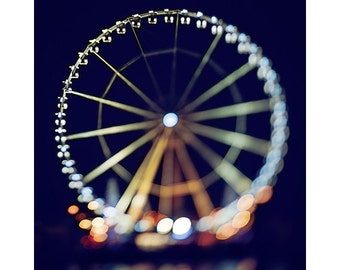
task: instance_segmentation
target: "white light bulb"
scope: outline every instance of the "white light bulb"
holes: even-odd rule
[[[178,122],[178,118],[177,114],[171,112],[166,114],[163,117],[163,122],[164,126],[169,127],[174,127]]]

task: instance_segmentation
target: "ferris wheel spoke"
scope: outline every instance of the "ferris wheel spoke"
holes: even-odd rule
[[[246,176],[238,169],[232,164],[223,158],[208,146],[201,141],[187,128],[183,127],[179,132],[185,143],[189,145],[195,149],[200,155],[213,169],[225,182],[239,194],[242,194],[245,190],[249,189],[252,183],[251,179]]]
[[[158,203],[159,212],[167,215],[171,215],[172,213],[172,198],[173,194],[172,193],[168,191],[167,187],[172,185],[174,181],[174,173],[175,169],[174,158],[174,152],[173,141],[174,140],[170,139],[169,140],[168,146],[164,153],[163,163],[162,166],[162,170],[161,183],[159,191],[159,205]],[[150,193],[152,193],[152,189],[155,187],[151,187]]]
[[[191,131],[195,133],[225,144],[262,156],[266,156],[269,150],[270,146],[270,141],[265,140],[241,133],[220,129],[205,125],[194,123],[187,122],[187,126]]]
[[[221,67],[221,66],[217,64],[214,60],[215,59],[210,58],[208,62],[209,66],[215,70],[218,75],[223,76],[224,72],[225,72]],[[182,53],[193,58],[201,59],[201,54],[188,50],[182,48],[178,48],[178,50],[177,51]]]
[[[130,155],[139,148],[151,140],[156,137],[159,132],[159,126],[154,128],[144,135],[138,139],[134,141],[126,147],[121,150],[108,159],[100,165],[94,169],[83,178],[84,183],[89,183],[102,174]]]
[[[145,54],[146,57],[157,56],[166,54],[173,53],[174,49],[173,48],[169,48],[167,49],[154,51],[146,53]]]
[[[136,56],[127,62],[120,68],[119,67],[119,71],[120,73],[126,69],[131,66],[136,62],[142,57],[142,55],[138,55]],[[116,72],[115,75],[117,76]]]
[[[130,21],[130,25],[136,41],[141,52],[141,55],[143,58],[148,71],[150,77],[156,92],[159,98],[161,95],[161,93],[159,85],[152,70],[147,57],[146,56],[145,52],[142,46],[139,38],[135,29],[131,24],[131,22]]]
[[[138,60],[141,58],[141,55],[139,55],[133,58],[129,61],[124,64],[119,70],[119,72],[121,72],[132,65]],[[109,83],[104,92],[103,97],[108,93],[112,86],[114,82],[118,77],[116,73],[114,73]]]
[[[270,104],[273,98],[269,99],[265,99],[259,100],[240,103],[207,110],[190,113],[185,117],[188,119],[194,121],[201,121],[215,119],[225,118],[258,113],[269,111],[271,109]]]
[[[67,136],[67,140],[79,139],[93,137],[98,136],[109,135],[127,132],[139,130],[142,130],[149,129],[156,125],[160,121],[154,120],[150,121],[139,122],[130,124],[129,124],[104,128],[73,134]]]
[[[127,78],[117,69],[115,68],[101,56],[96,52],[94,50],[93,53],[94,54],[119,77],[127,86],[131,89],[141,98],[153,109],[158,112],[162,112],[162,109],[154,102],[142,91],[134,84]]]
[[[159,117],[159,114],[146,110],[133,106],[118,102],[113,101],[95,96],[79,92],[72,90],[71,90],[67,93],[70,93],[87,99],[101,103],[121,110],[145,117],[150,118],[155,118]]]
[[[149,196],[152,185],[166,148],[168,143],[169,136],[173,130],[165,128],[162,134],[157,142],[155,147],[151,154],[150,158],[146,162],[145,169],[143,169],[143,174],[139,181],[139,186],[136,194],[133,198],[129,209],[128,214],[132,216],[133,220],[137,220],[146,204]]]
[[[222,91],[231,85],[239,79],[244,76],[253,69],[256,67],[247,63],[246,63],[231,73],[226,77],[214,85],[204,92],[198,97],[181,109],[180,112],[183,113],[181,112],[187,113],[192,111],[202,104]]]
[[[222,36],[222,34],[217,34],[213,40],[212,41],[210,45],[202,59],[199,65],[195,71],[191,79],[185,89],[178,103],[178,107],[181,107],[185,102],[187,98],[194,86],[197,80],[201,74],[204,68],[210,60],[211,56],[220,40]]]
[[[152,154],[155,150],[156,147],[159,140],[159,136],[157,137],[156,137],[150,149],[144,158],[130,182],[128,186],[118,202],[116,206],[116,210],[117,209],[121,212],[126,212],[139,186],[140,181],[145,171],[147,164],[148,164]]]
[[[130,181],[132,177],[131,173],[124,167],[121,164],[117,163],[112,168],[113,171],[122,179],[126,181]],[[99,141],[102,147],[103,153],[107,159],[111,157],[112,155],[111,151],[106,142],[103,136],[98,136]]]
[[[178,42],[179,18],[179,14],[177,14],[176,19],[176,24],[174,34],[174,44],[172,54],[173,52],[172,69],[170,86],[170,93],[173,95],[175,91],[176,85],[176,79],[177,61]]]
[[[105,156],[108,158],[111,156],[111,152],[104,139],[103,136],[99,135],[98,137],[103,150]],[[105,89],[104,94],[100,97],[104,99],[110,90],[113,84],[117,79],[118,77],[116,73],[114,73]],[[100,102],[98,108],[97,129],[101,129],[102,127],[102,121],[103,103]],[[142,57],[139,54],[138,56],[132,59],[123,65],[119,70],[120,72],[127,68],[133,64],[139,59]],[[127,174],[125,169],[125,173],[124,170],[118,170],[120,171],[119,175],[123,178],[126,179],[131,179],[126,177]],[[113,167],[115,168],[115,172],[118,173],[116,169],[116,168],[120,167],[122,167],[117,165]],[[143,111],[139,111],[139,115],[143,115]],[[120,175],[124,175],[124,177],[123,177]],[[148,112],[146,115],[143,116],[147,116]],[[115,103],[116,105],[119,103]],[[131,110],[129,111],[133,111],[135,110]],[[131,106],[130,109],[132,109]],[[123,107],[118,107],[121,108]]]
[[[108,84],[105,89],[104,93],[103,93],[102,97],[105,97],[110,90],[113,84],[116,80],[117,78],[117,74],[114,74],[111,78]]]
[[[210,214],[214,207],[204,185],[201,180],[199,175],[189,154],[184,143],[180,140],[176,140],[175,148],[176,150],[176,155],[185,177],[187,179],[187,183],[188,189],[190,193],[193,198],[194,204],[199,217],[202,217]]]

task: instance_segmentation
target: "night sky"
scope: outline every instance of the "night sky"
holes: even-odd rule
[[[265,0],[249,1],[245,0],[207,1],[112,1],[108,0],[92,1],[50,1],[35,0],[35,72],[34,99],[35,103],[34,152],[34,227],[35,261],[36,269],[66,269],[114,269],[114,263],[130,261],[132,265],[142,261],[156,264],[186,262],[200,270],[198,257],[205,261],[215,262],[218,266],[247,258],[255,258],[259,270],[300,270],[305,268],[305,236],[306,196],[305,192],[306,172],[305,104],[306,92],[306,51],[305,44],[306,29],[305,1],[271,1]],[[264,50],[266,55],[273,61],[275,68],[280,75],[280,81],[286,91],[289,116],[290,136],[288,142],[289,149],[285,161],[285,167],[279,175],[272,200],[256,210],[256,221],[247,241],[229,246],[220,246],[205,252],[190,247],[184,250],[174,250],[164,253],[150,255],[127,249],[120,252],[107,252],[83,250],[79,242],[82,233],[74,220],[67,212],[67,207],[74,202],[74,193],[68,189],[66,178],[60,171],[60,160],[56,157],[55,126],[54,122],[57,109],[57,98],[62,92],[62,81],[67,78],[70,66],[77,60],[77,52],[83,50],[90,39],[97,35],[102,29],[132,14],[164,9],[181,8],[216,16],[237,26],[242,31],[250,35]],[[134,251],[133,260],[129,255]]]

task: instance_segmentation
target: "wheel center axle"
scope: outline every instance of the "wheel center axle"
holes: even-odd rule
[[[163,117],[163,120],[162,120],[165,127],[173,127],[177,124],[179,119],[177,114],[172,112],[168,112],[170,113],[166,113]]]

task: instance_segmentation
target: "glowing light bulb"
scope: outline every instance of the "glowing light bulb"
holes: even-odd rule
[[[164,126],[169,127],[174,127],[178,122],[178,115],[174,113],[170,112],[171,113],[166,113],[163,117],[163,122]]]

